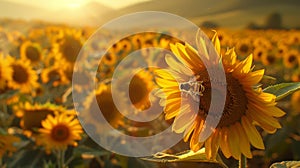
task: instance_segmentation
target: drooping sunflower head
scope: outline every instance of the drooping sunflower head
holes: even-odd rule
[[[99,117],[99,113],[101,113],[110,125],[116,128],[124,124],[123,121],[123,116],[118,110],[113,100],[111,89],[111,85],[101,84],[98,87],[98,89],[91,93],[88,97],[84,103],[85,109],[87,113],[84,117],[87,122],[95,123],[99,122],[94,120]]]
[[[23,42],[20,48],[20,54],[21,58],[25,60],[29,60],[31,64],[31,65],[35,65],[39,64],[42,60],[42,53],[40,45],[38,43],[34,43],[30,41],[26,41],[24,42]]]
[[[233,48],[227,51],[222,57],[217,56],[218,61],[214,61],[213,53],[206,48],[206,41],[202,37],[198,37],[197,51],[188,44],[183,45],[179,43],[171,45],[171,49],[175,56],[165,56],[170,69],[161,69],[156,71],[157,76],[156,81],[161,89],[158,93],[165,111],[166,119],[175,118],[172,128],[176,133],[184,133],[184,141],[190,141],[190,148],[195,151],[200,149],[204,144],[207,158],[215,159],[219,147],[227,158],[232,157],[239,159],[242,154],[251,159],[250,144],[255,147],[260,149],[264,149],[264,145],[262,139],[255,126],[259,126],[269,133],[274,133],[277,129],[281,127],[276,118],[285,115],[283,111],[276,107],[275,96],[268,93],[264,93],[258,84],[264,75],[264,70],[253,71],[252,64],[253,55],[250,55],[242,61],[239,61]],[[224,81],[220,81],[217,76],[208,76],[208,70],[223,65],[226,81],[226,94],[217,92],[216,98],[221,96],[225,98],[225,104],[223,110],[217,107],[211,107],[221,111],[213,111],[213,116],[215,117],[220,114],[219,121],[216,127],[212,127],[205,122],[209,114],[212,97],[212,89],[219,89],[217,88],[212,88],[212,84],[219,85],[224,85]],[[216,33],[212,40],[218,56],[221,52],[220,41]],[[211,133],[207,139],[203,139],[202,132],[206,129],[212,129]],[[203,62],[208,60],[200,60],[200,55],[205,56],[201,58],[210,60],[208,66],[204,66]]]
[[[81,139],[81,133],[83,133],[82,127],[81,126],[78,120],[74,116],[70,116],[65,114],[58,114],[54,115],[48,115],[46,119],[42,121],[41,125],[43,126],[39,130],[40,135],[37,138],[37,144],[45,147],[46,151],[57,150],[65,150],[69,145],[72,146],[77,146],[77,142],[76,141]]]
[[[60,106],[55,105],[50,103],[42,104],[31,104],[28,102],[23,103],[25,104],[18,104],[20,105],[14,107],[15,115],[20,118],[21,118],[20,124],[23,129],[31,131],[34,131],[35,128],[41,128],[41,121],[45,119],[50,113],[52,115],[57,114],[61,114],[74,115],[75,113],[68,110]]]
[[[30,63],[29,61],[17,60],[15,58],[9,57],[9,64],[12,70],[12,75],[11,80],[8,81],[8,86],[14,89],[18,89],[22,92],[24,93],[28,93],[34,88],[37,86],[37,81],[38,77],[36,71],[34,71],[30,65]]]

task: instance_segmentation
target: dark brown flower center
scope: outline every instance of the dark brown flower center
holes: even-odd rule
[[[29,75],[27,71],[23,66],[19,65],[12,65],[13,73],[12,77],[14,81],[20,84],[26,83],[29,79]]]
[[[30,130],[34,128],[41,128],[41,121],[45,119],[46,119],[47,115],[52,114],[54,114],[54,111],[49,109],[33,109],[31,110],[24,110],[23,122],[24,120],[23,127],[24,129],[28,129]]]
[[[296,56],[294,55],[290,55],[288,59],[288,62],[292,63],[296,61]]]
[[[226,99],[224,109],[218,125],[218,128],[231,125],[240,120],[241,118],[245,113],[247,109],[247,98],[244,91],[242,86],[238,80],[233,77],[231,73],[227,73],[226,75],[227,87]],[[210,80],[208,76],[207,72],[202,72],[201,71],[200,76],[202,76],[201,81],[203,81],[203,86],[205,87],[205,91],[203,92],[203,96],[200,97],[199,111],[198,115],[205,118],[208,114],[210,107],[212,88],[211,87],[211,81],[217,81],[217,78],[216,80],[212,79]],[[216,91],[217,95],[213,95],[217,97],[220,96],[226,96],[220,91],[218,91],[218,88],[213,88],[213,89],[217,89]],[[220,112],[215,112],[218,113]]]
[[[59,141],[64,141],[68,139],[70,135],[70,129],[64,124],[59,124],[55,126],[54,126],[51,131],[51,136],[54,140]]]
[[[274,55],[267,55],[267,59],[266,57],[268,63],[271,64],[273,64],[274,63],[276,59],[275,59]]]
[[[142,101],[147,97],[148,97],[149,93],[147,88],[147,84],[144,80],[139,77],[135,75],[131,81],[129,85],[129,96],[131,101],[136,108],[138,108],[136,104],[141,102]]]
[[[243,53],[247,53],[249,50],[249,48],[247,44],[242,44],[240,47],[240,51]]]
[[[73,63],[75,62],[78,55],[82,46],[82,44],[77,40],[72,37],[66,37],[65,40],[61,46],[60,50],[61,50],[62,53],[64,58],[69,62]]]
[[[38,62],[40,59],[40,53],[37,48],[33,47],[34,46],[30,46],[26,48],[26,57],[32,62]]]

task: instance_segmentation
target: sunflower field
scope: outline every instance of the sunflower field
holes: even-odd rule
[[[253,30],[247,29],[237,30],[222,28],[211,29],[201,28],[210,39],[217,53],[215,58],[206,58],[218,63],[207,65],[212,69],[221,63],[227,81],[225,106],[218,124],[205,141],[201,141],[201,131],[205,126],[204,121],[209,115],[212,87],[211,80],[203,63],[200,51],[205,51],[205,42],[199,38],[196,47],[167,35],[150,32],[138,33],[120,40],[111,46],[103,56],[100,63],[82,59],[83,64],[98,64],[95,79],[97,84],[94,91],[83,100],[84,108],[90,115],[79,121],[72,97],[73,92],[83,93],[87,84],[87,73],[84,69],[74,68],[78,56],[85,43],[98,28],[92,27],[79,27],[41,22],[5,20],[0,23],[0,168],[25,167],[64,168],[68,167],[116,168],[146,167],[150,168],[167,167],[242,167],[270,167],[294,165],[299,167],[300,153],[300,93],[299,89],[300,75],[300,30]],[[127,157],[108,151],[100,146],[87,134],[81,122],[90,121],[97,123],[95,106],[99,107],[104,117],[112,127],[130,136],[145,137],[156,134],[173,124],[172,130],[177,133],[183,133],[182,140],[170,149],[144,158]],[[130,53],[141,49],[142,57],[151,57],[149,65],[153,59],[159,59],[158,63],[161,68],[144,68],[133,76],[129,84],[129,98],[135,109],[131,114],[136,114],[153,106],[161,107],[162,112],[155,120],[148,122],[136,122],[125,117],[121,114],[112,97],[111,79],[118,64]],[[193,106],[180,107],[180,102],[196,102],[198,114],[194,114]],[[80,86],[72,85],[73,73],[81,74]],[[160,47],[173,54],[151,52],[148,47]],[[94,42],[90,49],[96,51],[106,45]],[[118,87],[123,87],[122,80],[129,79],[124,70]],[[104,42],[113,34],[100,34]],[[133,61],[124,68],[137,66],[137,62]],[[93,128],[95,132],[101,132],[101,125]],[[117,95],[122,99],[125,95],[121,92]],[[195,79],[190,79],[191,74],[196,74]],[[184,81],[178,84],[178,79]],[[145,113],[145,117],[152,115]],[[196,87],[196,91],[190,88]]]

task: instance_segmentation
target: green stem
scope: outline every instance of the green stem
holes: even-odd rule
[[[0,158],[0,168],[2,168],[3,164],[3,161],[1,156]]]
[[[65,152],[65,150],[58,150],[57,152],[57,156],[58,168],[65,168],[65,162],[64,164],[65,160],[64,162]]]
[[[239,168],[247,168],[247,158],[242,154],[240,159],[239,162]]]

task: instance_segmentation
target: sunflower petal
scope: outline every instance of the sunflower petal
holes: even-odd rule
[[[221,137],[220,146],[223,153],[226,158],[230,158],[228,157],[232,156],[229,146],[229,131],[227,127],[225,127],[220,131],[221,133]]]
[[[246,116],[242,116],[242,125],[249,140],[251,144],[255,147],[259,149],[265,149],[264,144],[260,135],[253,124],[252,125]]]

